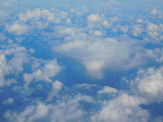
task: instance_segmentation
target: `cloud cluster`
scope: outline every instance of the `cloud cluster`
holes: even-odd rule
[[[17,122],[37,122],[41,121],[58,122],[65,122],[78,121],[82,121],[82,118],[84,114],[82,110],[79,105],[79,100],[75,98],[74,99],[66,100],[68,101],[63,101],[59,103],[56,105],[50,104],[38,103],[35,105],[28,106],[23,112],[19,113],[12,113],[8,111],[9,112],[5,113],[5,117],[9,119],[10,121]]]
[[[121,3],[113,0],[106,0],[96,1],[89,5],[83,5],[86,3],[92,3],[92,0],[84,1],[80,0],[81,4],[77,5],[73,8],[68,9],[63,7],[59,8],[49,9],[43,7],[31,9],[23,9],[16,11],[16,9],[10,12],[9,9],[13,8],[15,1],[8,0],[6,1],[2,0],[0,7],[0,28],[2,31],[0,34],[0,90],[2,110],[3,116],[0,112],[0,118],[4,118],[9,122],[70,122],[74,121],[85,122],[137,122],[147,122],[152,120],[158,122],[163,120],[162,116],[153,117],[148,108],[144,109],[141,105],[148,105],[152,103],[156,104],[163,101],[163,69],[162,65],[163,57],[163,51],[162,44],[163,34],[162,13],[157,8],[153,8],[148,11],[131,14],[128,9],[121,12],[122,8],[113,8]],[[73,58],[72,64],[74,60],[82,64],[85,68],[83,72],[80,70],[75,72],[84,77],[82,83],[76,84],[77,82],[69,83],[76,80],[78,76],[74,76],[74,71],[70,70],[64,71],[70,59]],[[118,81],[123,81],[127,78],[127,83],[125,82],[121,87],[121,83],[110,83],[116,80],[110,78],[107,71],[114,72]],[[50,58],[39,58],[40,51],[43,44],[46,48],[42,51],[48,52],[52,57],[44,56]],[[131,85],[129,89],[124,90],[123,85]],[[96,9],[96,6],[103,8],[103,10]],[[108,6],[115,2],[114,7]],[[121,73],[126,75],[120,77]],[[74,85],[65,86],[70,83]],[[85,71],[89,76],[84,75]],[[29,48],[34,46],[34,50]],[[73,2],[73,0],[69,0],[68,2]],[[58,77],[56,76],[63,71]],[[128,3],[123,2],[123,5]],[[7,108],[11,106],[12,109]],[[69,68],[74,65],[73,63]],[[81,6],[78,8],[76,6]]]
[[[18,45],[12,44],[12,45],[5,47],[3,48],[5,49],[0,50],[0,78],[1,82],[0,80],[0,85],[1,87],[5,85],[10,85],[8,84],[16,82],[15,79],[12,78],[7,80],[5,77],[9,75],[13,75],[11,74],[18,75],[22,70],[23,72],[23,66],[27,61],[28,63],[28,50],[25,50],[27,49],[23,47]],[[7,57],[12,57],[8,59]]]
[[[162,86],[163,78],[163,67],[157,68],[159,69],[155,68],[151,67],[153,68],[150,68],[146,70],[141,70],[138,72],[138,76],[134,82],[132,82],[133,87],[135,88],[136,85],[136,91],[138,91],[140,95],[147,99],[150,102],[161,102],[163,101],[162,97],[163,99],[163,84]]]
[[[31,81],[43,81],[52,82],[51,78],[55,76],[61,71],[62,67],[58,65],[57,61],[54,59],[55,60],[46,61],[44,65],[45,66],[40,68],[39,66],[39,62],[37,62],[38,64],[32,69],[35,70],[31,73],[25,73],[24,75],[24,79],[26,83],[27,87],[28,85]]]
[[[124,122],[128,121],[137,122],[147,122],[149,117],[149,114],[147,110],[144,110],[138,106],[141,104],[142,104],[143,100],[140,98],[135,96],[131,96],[127,94],[123,93],[125,94],[122,94],[116,98],[111,100],[108,102],[104,102],[103,104],[103,108],[101,110],[91,117],[92,121],[93,122],[117,122],[121,121]]]

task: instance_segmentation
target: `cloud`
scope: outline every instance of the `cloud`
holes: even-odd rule
[[[53,82],[52,84],[52,88],[50,92],[51,93],[48,93],[47,101],[51,101],[55,95],[57,95],[58,92],[62,89],[63,85],[60,81],[56,80],[58,81]]]
[[[4,79],[4,77],[6,73],[4,73],[8,71],[8,70],[6,66],[6,62],[5,55],[2,55],[1,53],[0,58],[0,77],[1,83],[0,81],[0,86],[3,86],[5,84]]]
[[[13,44],[8,46],[7,46],[2,50],[0,50],[0,81],[1,79],[0,84],[1,87],[5,85],[9,85],[16,82],[16,80],[12,78],[8,79],[5,79],[5,77],[11,74],[15,74],[16,77],[22,70],[23,72],[23,65],[28,62],[29,57],[28,56],[28,50],[22,46],[16,45],[17,44]],[[12,57],[8,59],[7,57]]]
[[[58,23],[60,22],[59,18],[56,18],[54,13],[51,12],[47,9],[36,9],[32,10],[28,10],[25,12],[24,13],[22,12],[18,15],[19,19],[18,19],[20,23],[30,23],[31,26],[32,24],[31,29],[43,29],[49,26],[50,23]]]
[[[135,36],[139,36],[143,33],[144,29],[142,26],[143,25],[134,25],[133,28],[133,35]]]
[[[39,67],[40,64],[39,63],[40,62],[36,62],[39,64],[37,64],[35,69],[34,67],[34,71],[31,73],[25,73],[24,75],[24,79],[26,83],[25,87],[26,86],[27,87],[30,83],[32,81],[41,81],[52,82],[52,81],[51,77],[52,78],[58,74],[62,69],[63,68],[59,65],[58,64],[55,58],[54,60],[46,61],[45,60],[44,67]]]
[[[159,13],[158,12],[156,8],[153,8],[150,13],[151,14],[155,15],[155,14]]]
[[[161,24],[161,14],[159,15],[158,9],[153,9],[147,17],[145,12],[140,14],[140,8],[138,14],[126,6],[127,2],[122,4],[118,3],[117,5],[108,7],[108,3],[114,3],[114,0],[109,1],[105,0],[92,2],[92,0],[81,1],[69,10],[64,6],[68,6],[64,2],[70,3],[74,0],[62,1],[62,8],[56,8],[49,10],[44,7],[39,8],[42,1],[36,5],[38,9],[32,9],[35,5],[28,7],[25,4],[20,11],[17,6],[13,6],[14,0],[2,0],[0,7],[0,26],[3,30],[5,24],[5,32],[0,34],[0,87],[8,85],[9,90],[16,95],[3,100],[1,104],[8,104],[15,105],[12,110],[6,110],[5,117],[12,122],[39,122],[43,121],[56,122],[88,121],[91,122],[124,122],[128,121],[135,122],[146,122],[151,120],[158,121],[163,121],[162,117],[157,117],[153,119],[148,110],[141,107],[141,105],[159,102],[163,101],[162,80],[163,72],[162,63],[163,59],[161,43],[160,43],[163,38],[162,34],[163,30],[163,24]],[[87,84],[90,79],[84,78],[83,84],[78,84],[71,87],[66,87],[63,83],[71,81],[71,78],[63,82],[55,79],[58,73],[64,69],[58,64],[63,63],[67,63],[64,58],[61,62],[54,57],[50,60],[33,57],[32,53],[37,52],[40,45],[46,43],[50,44],[46,48],[50,49],[52,45],[56,55],[68,56],[78,61],[83,64],[88,74],[95,78],[103,78],[101,83],[99,79],[91,82],[95,84]],[[126,73],[125,71],[133,68],[137,70],[143,67],[149,67],[151,64],[152,68],[140,70],[136,78],[132,82],[132,90],[120,90],[107,86],[102,85],[107,83],[103,80],[109,76],[105,70],[114,70],[123,72],[128,77],[135,75],[136,70]],[[14,43],[18,36],[23,36],[24,41]],[[33,36],[38,45],[32,42],[28,43],[28,39],[33,39]],[[36,48],[35,50],[26,48],[31,46]],[[10,5],[16,8],[17,9],[8,9]],[[14,99],[18,95],[22,99]],[[18,10],[16,13],[8,10]],[[7,93],[2,89],[0,93]],[[84,5],[82,9],[77,7]],[[14,34],[10,39],[10,33]],[[27,33],[31,36],[26,38]],[[21,110],[16,107],[20,105]],[[159,46],[152,44],[159,43]],[[74,74],[68,73],[69,76]],[[125,5],[125,13],[123,8]],[[157,64],[158,68],[154,68]],[[61,78],[65,79],[65,75]],[[46,42],[43,41],[45,37]],[[65,71],[63,74],[67,75]],[[44,82],[37,82],[39,81],[46,81]],[[84,73],[79,71],[78,73]],[[104,71],[106,76],[104,77]],[[140,38],[140,40],[135,39]],[[151,44],[152,46],[147,46]],[[22,105],[18,103],[23,103]]]
[[[150,22],[148,22],[147,29],[147,34],[152,38],[156,38],[160,35],[159,32],[160,31],[158,26],[157,25]]]
[[[54,15],[53,14],[49,12],[50,11],[46,9],[40,10],[42,9],[35,9],[31,11],[29,10],[28,10],[24,13],[20,13],[19,16],[19,20],[24,21],[33,20],[31,19],[35,20],[39,20],[41,18],[45,18],[50,21],[53,21],[54,19]]]
[[[116,89],[111,87],[105,86],[104,89],[98,91],[98,94],[104,94],[107,93],[105,94],[112,93],[117,93],[119,91]]]
[[[9,98],[5,100],[4,99],[3,104],[11,104],[15,101],[14,100],[13,98]]]
[[[147,122],[149,117],[149,114],[147,110],[144,110],[138,106],[143,102],[141,98],[135,96],[131,96],[127,94],[123,93],[125,94],[122,94],[116,98],[113,99],[107,102],[104,102],[102,109],[91,117],[91,120],[94,122],[120,122],[118,121],[125,122],[129,121],[136,122]]]
[[[27,33],[29,29],[27,25],[23,24],[20,24],[16,23],[10,26],[7,26],[6,29],[7,31],[16,35],[20,35],[25,34]]]
[[[0,33],[0,41],[2,41],[6,40],[7,37],[6,36],[4,33]]]
[[[101,21],[101,17],[97,14],[92,14],[87,17],[87,18],[89,22],[97,22]]]
[[[148,103],[153,102],[159,102],[163,101],[163,73],[163,67],[161,67],[157,69],[152,67],[153,68],[150,68],[146,70],[140,70],[138,73],[138,75],[136,79],[133,83],[133,87],[135,87],[136,85],[137,91],[138,93],[139,91],[139,94],[145,98],[148,102]]]
[[[20,113],[16,113],[6,112],[4,116],[10,121],[15,122],[27,122],[25,121],[32,122],[42,121],[57,122],[63,122],[78,121],[82,120],[83,112],[79,107],[79,102],[74,99],[72,99],[65,102],[60,102],[60,103],[56,105],[50,104],[39,103],[35,105],[28,106],[25,110]]]
[[[144,62],[141,57],[145,54],[140,53],[142,52],[141,51],[145,53],[143,50],[130,40],[126,38],[126,39],[122,41],[122,40],[114,38],[101,38],[87,37],[87,35],[84,38],[80,35],[76,37],[76,36],[68,38],[68,41],[63,42],[65,43],[60,43],[55,45],[54,48],[55,51],[65,55],[76,59],[82,63],[85,67],[88,73],[93,76],[98,78],[102,78],[103,76],[103,70],[106,69],[128,69],[133,67],[138,66]],[[77,38],[82,37],[79,39]]]

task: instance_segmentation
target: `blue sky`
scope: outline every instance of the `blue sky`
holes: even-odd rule
[[[139,0],[135,1],[127,0],[61,0],[60,1],[54,0],[0,0],[0,74],[0,121],[3,122],[120,122],[163,122],[163,27],[163,1],[159,0]]]

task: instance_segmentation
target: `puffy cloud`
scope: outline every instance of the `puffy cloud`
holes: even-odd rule
[[[111,87],[105,86],[104,89],[98,91],[98,94],[111,93],[117,93],[119,91],[116,89]]]
[[[4,116],[10,121],[15,122],[34,122],[41,121],[58,122],[63,122],[78,121],[82,120],[83,112],[80,108],[79,105],[78,101],[72,99],[70,100],[65,102],[61,102],[56,105],[50,104],[39,103],[35,105],[28,106],[25,110],[20,113],[16,113],[6,112]]]
[[[0,9],[0,26],[5,25],[7,20],[8,20],[14,17],[13,14],[15,14],[15,10],[17,9],[15,9],[17,6],[17,0],[1,0]]]
[[[97,30],[92,33],[96,36],[102,36],[103,35],[101,31],[100,31]]]
[[[3,50],[0,50],[0,86],[9,85],[16,82],[15,79],[11,78],[7,80],[6,78],[5,80],[5,77],[11,74],[15,74],[16,77],[22,70],[23,72],[23,66],[27,61],[28,63],[28,50],[22,46],[17,45],[13,44],[14,45],[10,45],[6,47],[5,46]],[[9,57],[10,56],[12,57],[9,59],[5,57]]]
[[[62,89],[63,85],[60,81],[56,80],[58,81],[53,82],[52,84],[52,88],[49,94],[48,93],[47,101],[51,101],[55,95],[57,95],[58,92]]]
[[[5,82],[4,81],[4,77],[7,72],[8,72],[8,68],[6,66],[6,60],[5,55],[2,55],[1,53],[0,58],[0,79],[1,83],[0,81],[0,86],[3,86]]]
[[[134,82],[133,83],[133,87],[137,86],[136,87],[139,93],[142,96],[150,103],[151,102],[158,102],[163,101],[163,73],[163,67],[161,67],[157,69],[153,68],[150,68],[146,70],[140,70],[138,74],[138,76]]]
[[[156,14],[158,13],[156,8],[153,8],[150,13],[151,14],[155,15]]]
[[[29,27],[27,25],[23,24],[20,24],[16,23],[10,26],[7,26],[6,29],[8,32],[18,35],[25,34],[28,32]]]
[[[108,69],[126,69],[131,68],[135,66],[137,66],[143,63],[144,62],[141,57],[143,56],[141,53],[141,48],[137,48],[137,47],[130,39],[130,42],[128,41],[129,39],[127,39],[123,41],[118,39],[112,38],[88,38],[87,36],[80,39],[78,39],[80,35],[78,36],[76,38],[76,36],[68,38],[68,40],[63,43],[56,44],[54,47],[54,50],[62,54],[69,56],[78,60],[85,66],[87,71],[89,74],[98,78],[102,78],[103,76],[103,70],[107,68]]]
[[[17,0],[1,0],[2,3],[1,4],[2,7],[7,6],[12,6],[15,2],[16,4]]]
[[[95,84],[91,84],[83,83],[81,84],[79,84],[75,85],[77,89],[86,90],[84,89],[88,90],[91,90],[93,88],[99,87]]]
[[[55,15],[54,17],[54,13],[52,13],[47,9],[36,9],[32,10],[27,10],[26,12],[22,13],[19,14],[19,22],[22,23],[30,23],[30,25],[32,25],[31,29],[41,29],[45,28],[49,26],[49,23],[56,23],[60,22],[59,18],[56,19]]]
[[[125,33],[127,33],[129,28],[127,24],[126,26],[120,26],[120,30]]]
[[[2,41],[6,40],[7,37],[6,36],[4,33],[0,33],[0,41]]]
[[[82,12],[75,13],[76,17],[71,13],[58,10],[54,13],[46,9],[40,9],[28,10],[18,15],[18,17],[13,24],[7,22],[0,25],[10,25],[5,28],[9,32],[19,36],[28,32],[31,32],[31,38],[33,35],[32,30],[43,29],[47,27],[54,32],[43,30],[34,33],[34,37],[39,35],[49,41],[49,37],[53,41],[54,50],[59,53],[73,58],[79,61],[85,66],[86,70],[92,77],[103,78],[103,70],[124,70],[139,66],[145,62],[146,63],[151,58],[158,62],[163,61],[162,51],[161,49],[155,50],[150,50],[144,49],[146,44],[145,39],[147,39],[152,42],[162,39],[163,24],[155,23],[151,20],[148,21],[146,17],[133,21],[135,15],[130,18],[128,15],[118,16],[122,13],[118,11],[118,15],[111,17],[111,15],[116,13],[114,10],[106,15],[96,13],[99,9],[90,14],[89,7],[84,6]],[[0,51],[0,86],[9,85],[15,82],[24,74],[25,86],[27,86],[33,81],[45,81],[50,82],[52,86],[51,91],[45,95],[47,95],[44,100],[37,97],[35,98],[30,98],[34,95],[29,95],[29,105],[22,111],[12,112],[8,112],[4,115],[11,121],[26,122],[48,121],[52,122],[83,121],[90,120],[86,118],[90,115],[93,122],[105,121],[108,122],[130,121],[135,122],[143,122],[148,121],[149,115],[148,111],[140,107],[141,104],[148,104],[151,102],[162,101],[163,94],[161,89],[163,89],[162,85],[162,68],[154,69],[154,68],[142,71],[138,75],[137,79],[133,81],[133,86],[135,90],[134,95],[125,94],[114,88],[107,86],[97,92],[98,93],[97,98],[93,93],[94,100],[92,97],[85,95],[78,95],[75,99],[60,101],[53,99],[56,95],[68,98],[71,96],[65,96],[70,92],[74,95],[80,88],[80,91],[93,90],[95,88],[99,89],[102,86],[94,84],[87,84],[87,83],[75,85],[75,91],[73,88],[67,89],[66,94],[60,94],[60,92],[65,86],[59,81],[53,81],[53,78],[63,69],[56,60],[42,60],[31,57],[29,59],[29,53],[33,53],[35,50],[28,50],[24,47],[16,45],[5,49],[0,45],[1,50]],[[101,108],[98,112],[89,110],[85,111],[81,108],[80,101],[83,101],[95,104],[97,103]],[[101,95],[105,93],[116,93],[116,95],[120,94],[117,98],[105,98],[105,100],[100,99]],[[24,63],[31,63],[29,64],[32,68],[31,71],[23,73],[19,75],[24,69]],[[20,84],[16,84],[13,91],[19,91],[21,88]],[[15,99],[9,98],[2,103],[12,103]],[[0,16],[2,21],[5,12],[0,8]],[[6,40],[5,34],[0,34],[0,40]],[[141,41],[132,39],[138,36],[144,37]],[[4,79],[11,74],[15,76],[11,80]],[[155,16],[158,10],[154,9],[150,13]],[[31,106],[34,101],[38,101],[39,98],[41,102]],[[26,95],[23,91],[23,100],[26,100]],[[162,117],[160,118],[156,118],[155,121],[162,121]],[[12,40],[8,39],[8,44],[13,44]],[[96,4],[91,4],[92,8],[96,8]],[[47,37],[44,33],[47,33],[52,36]],[[42,82],[38,85],[45,87]],[[52,104],[52,100],[59,103]],[[25,87],[33,92],[32,88]],[[122,34],[126,34],[128,36],[119,36]],[[109,3],[114,2],[114,0],[110,0]],[[23,46],[26,43],[20,42]],[[132,25],[136,22],[140,24]],[[101,9],[98,13],[102,13]],[[84,11],[89,13],[81,13]],[[110,17],[110,20],[105,18]],[[48,26],[51,24],[52,22],[52,26]],[[126,92],[130,93],[132,92],[128,91]]]
[[[129,121],[136,122],[147,122],[149,117],[149,114],[147,110],[144,110],[138,106],[143,103],[143,99],[135,96],[131,96],[127,94],[124,93],[122,94],[116,98],[113,99],[107,102],[104,102],[103,106],[101,110],[91,117],[91,120],[94,122],[120,122],[118,121],[125,122]]]
[[[5,100],[2,102],[5,104],[11,104],[15,101],[14,100],[13,98],[9,98]]]
[[[11,121],[20,122],[27,122],[25,121],[31,122],[38,119],[46,116],[47,115],[49,106],[47,106],[41,103],[37,104],[37,106],[30,106],[26,108],[23,112],[19,114],[15,113],[12,114],[9,112],[6,113],[5,116],[7,118]]]
[[[56,60],[56,59],[49,61],[45,61],[44,67],[38,67],[34,68],[34,71],[31,73],[25,73],[24,75],[24,79],[26,83],[25,87],[26,86],[27,87],[30,83],[30,82],[34,80],[35,81],[43,81],[52,82],[51,78],[55,76],[61,71],[62,67],[59,65],[58,64]],[[37,65],[39,66],[39,64]]]
[[[93,31],[98,28],[102,30],[102,28],[105,29],[111,28],[112,26],[112,22],[107,20],[109,19],[102,14],[91,14],[87,16],[87,24],[89,29],[93,29],[91,30]]]
[[[154,122],[162,122],[163,121],[163,117],[161,116],[157,117],[154,119]]]
[[[143,25],[134,25],[133,28],[133,35],[136,36],[140,36],[144,30],[145,29],[141,26]]]
[[[150,22],[148,22],[147,29],[147,34],[152,38],[157,38],[155,37],[159,36],[158,30],[159,32],[159,27],[157,25]]]
[[[97,14],[92,14],[87,17],[87,18],[89,22],[97,22],[101,21],[101,17]]]
[[[32,19],[37,20],[39,20],[41,18],[45,18],[50,21],[53,21],[54,19],[54,15],[53,14],[49,12],[50,11],[46,9],[40,10],[42,9],[35,9],[32,11],[27,10],[26,13],[20,13],[19,16],[19,20],[23,21],[27,21]]]

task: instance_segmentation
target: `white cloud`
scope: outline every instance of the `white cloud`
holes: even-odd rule
[[[155,38],[159,36],[161,34],[158,33],[159,29],[159,27],[157,25],[150,22],[148,22],[147,27],[147,33],[151,38]]]
[[[146,70],[140,70],[137,77],[135,81],[133,81],[133,87],[137,86],[137,90],[141,95],[142,96],[150,103],[151,102],[158,102],[163,101],[163,67],[161,67],[157,69],[153,68],[150,68]]]
[[[6,40],[7,37],[6,36],[4,33],[0,33],[0,41],[2,41]]]
[[[12,5],[18,1],[16,0],[1,0],[1,4],[3,8],[4,6],[7,7],[5,6],[9,7],[14,6]]]
[[[142,49],[144,45],[143,41],[135,40],[126,36],[123,36],[115,38],[106,38],[105,32],[114,31],[113,36],[120,31],[124,33],[130,32],[130,28],[128,25],[124,26],[120,26],[112,27],[121,20],[118,16],[111,18],[109,22],[103,15],[97,14],[90,14],[86,19],[86,27],[82,28],[85,24],[82,23],[78,25],[75,23],[79,23],[84,20],[80,18],[83,13],[79,13],[79,21],[72,15],[64,11],[60,11],[55,15],[48,10],[44,9],[34,9],[33,11],[29,10],[24,13],[19,14],[19,20],[16,20],[13,25],[7,24],[11,26],[6,26],[6,30],[17,35],[21,35],[26,33],[33,29],[41,29],[48,27],[49,23],[56,23],[54,29],[55,32],[52,32],[53,37],[62,37],[61,44],[59,41],[54,46],[54,50],[60,53],[73,58],[79,61],[85,66],[86,70],[92,77],[103,78],[103,71],[107,69],[112,70],[123,70],[138,66],[147,61],[149,57],[157,59],[160,63],[163,59],[161,54],[161,50],[156,54],[151,50]],[[121,121],[124,122],[128,121],[135,122],[144,122],[148,120],[149,115],[148,111],[141,108],[140,104],[148,104],[150,100],[154,102],[159,101],[163,101],[163,86],[161,85],[163,80],[162,76],[163,72],[162,68],[155,69],[153,68],[144,71],[140,73],[135,81],[134,87],[136,91],[134,96],[129,95],[124,93],[117,97],[106,101],[98,100],[98,104],[102,105],[102,109],[96,113],[91,118],[93,122],[100,121],[105,122],[117,122]],[[83,110],[80,108],[79,101],[84,101],[92,103],[96,103],[92,97],[85,95],[78,95],[75,99],[60,101],[56,105],[44,103],[40,103],[28,106],[23,112],[9,112],[4,115],[11,120],[9,121],[21,122],[28,121],[26,122],[47,121],[53,122],[82,121],[83,119]],[[8,49],[0,50],[0,86],[8,85],[16,81],[12,79],[7,81],[3,78],[11,73],[15,75],[23,71],[23,65],[30,60],[27,53],[28,52],[24,47],[14,46]],[[32,66],[33,72],[24,74],[24,79],[26,82],[26,87],[32,81],[39,81],[41,80],[51,82],[52,88],[47,97],[48,102],[52,100],[57,93],[63,88],[63,84],[59,81],[52,82],[52,78],[56,76],[62,69],[62,68],[55,59],[50,61],[42,61],[42,65],[37,58]],[[155,24],[151,22],[147,22],[147,29],[140,25],[146,21],[139,19],[137,24],[131,27],[131,33],[135,36],[140,36],[142,33],[146,32],[151,39],[155,41],[156,38],[162,39],[163,25],[161,24]],[[118,93],[117,89],[109,87],[103,87],[105,88],[97,92],[99,95],[105,93]],[[97,85],[81,84],[76,87],[83,89],[92,89]],[[11,97],[3,102],[9,104],[14,101]],[[158,10],[153,9],[150,14],[156,14]],[[29,21],[32,27],[25,25]],[[7,56],[12,56],[11,60],[7,60]],[[162,118],[157,118],[156,121],[162,121]],[[0,35],[3,38],[0,40],[5,40],[4,35]],[[15,86],[15,90],[20,88],[19,86]],[[30,54],[34,52],[33,50],[29,50]],[[56,25],[59,23],[64,25]],[[112,33],[108,36],[112,37]],[[156,55],[160,53],[160,57]],[[142,99],[139,95],[144,97]],[[89,114],[87,110],[86,114]]]
[[[47,106],[41,103],[40,103],[35,106],[30,106],[26,108],[23,112],[19,114],[15,113],[11,114],[10,112],[5,113],[4,116],[11,121],[18,122],[24,122],[28,121],[29,122],[33,122],[33,121],[46,116],[48,113],[49,106]]]
[[[18,15],[19,17],[19,22],[22,23],[30,23],[31,27],[31,29],[43,29],[49,26],[50,23],[56,23],[54,24],[58,23],[56,24],[60,23],[61,19],[60,21],[61,18],[56,15],[56,14],[51,12],[50,10],[46,9],[36,9],[32,10],[27,10],[27,11],[23,13],[23,12]]]
[[[10,26],[7,26],[6,29],[8,32],[18,35],[26,34],[28,32],[29,28],[27,25],[23,24],[20,24],[16,23]]]
[[[83,112],[79,107],[79,105],[78,101],[77,101],[73,99],[63,102],[61,102],[56,105],[50,104],[39,103],[35,105],[28,106],[25,110],[20,113],[13,113],[9,111],[4,114],[4,115],[9,121],[16,122],[33,122],[40,121],[57,122],[63,122],[78,121],[82,120]]]
[[[88,90],[92,88],[97,87],[97,85],[95,84],[91,84],[84,83],[75,85],[77,88],[82,89],[87,89]]]
[[[96,36],[102,36],[103,34],[101,31],[97,30],[92,33]]]
[[[145,29],[141,26],[143,25],[137,24],[139,25],[134,25],[133,28],[133,35],[136,36],[140,36],[144,30]]]
[[[23,69],[23,65],[27,62],[28,62],[29,57],[28,56],[28,51],[24,47],[17,45],[13,44],[11,45],[10,45],[6,47],[5,46],[3,50],[0,50],[0,85],[1,87],[5,85],[11,85],[9,84],[17,82],[14,80],[16,79],[9,78],[11,79],[6,80],[5,77],[10,74],[15,74],[16,77]],[[11,59],[9,60],[5,57],[10,56],[11,56]]]
[[[120,26],[120,30],[124,33],[127,33],[129,28],[127,24],[126,26]]]
[[[24,79],[26,83],[25,87],[26,86],[27,87],[30,83],[30,82],[34,80],[35,81],[43,81],[52,82],[51,78],[57,75],[62,69],[63,68],[59,65],[58,64],[56,60],[57,59],[53,59],[55,60],[45,61],[44,67],[37,67],[39,68],[33,69],[35,70],[31,73],[25,73],[24,75]],[[35,65],[37,66],[37,65],[39,66],[39,64]]]
[[[110,23],[106,20],[104,20],[103,25],[104,27],[109,28],[112,26],[112,23]]]
[[[155,15],[155,14],[159,13],[158,12],[156,8],[153,8],[150,13],[151,14]]]
[[[5,75],[8,71],[8,67],[6,65],[6,60],[5,55],[0,54],[0,86],[3,86],[5,83],[4,77]]]
[[[58,81],[53,82],[52,84],[52,88],[49,94],[48,93],[47,101],[51,101],[55,95],[57,95],[58,92],[62,89],[63,85],[60,81],[56,80]]]
[[[92,14],[87,17],[87,18],[89,22],[97,22],[101,21],[101,19],[100,15],[96,14]]]
[[[142,48],[141,50],[140,46],[139,49],[132,40],[128,41],[129,39],[122,40],[113,38],[106,38],[100,37],[102,38],[86,37],[89,35],[81,36],[79,32],[79,35],[77,34],[73,36],[68,38],[67,41],[54,45],[54,50],[62,54],[69,56],[78,60],[84,65],[88,73],[93,76],[98,78],[102,78],[103,77],[103,73],[102,73],[104,69],[126,69],[131,68],[135,66],[137,66],[143,63],[144,62],[141,57],[145,55],[141,53]],[[130,57],[133,55],[135,57]]]
[[[15,101],[14,100],[13,98],[9,98],[5,100],[2,102],[5,104],[11,104]]]
[[[153,121],[154,122],[162,122],[163,121],[163,117],[161,116],[156,117]]]
[[[98,91],[98,94],[111,93],[117,93],[119,91],[117,89],[107,86],[106,85],[103,89]]]
[[[19,16],[19,20],[23,21],[27,21],[32,19],[37,20],[39,20],[41,18],[45,18],[49,21],[54,21],[54,14],[50,13],[50,11],[46,9],[40,10],[42,9],[35,9],[31,11],[27,10],[26,13],[20,13]]]
[[[148,111],[144,110],[138,106],[144,101],[140,98],[135,96],[131,96],[127,94],[123,93],[125,94],[122,94],[116,98],[113,99],[107,102],[104,102],[102,109],[98,112],[94,114],[91,118],[92,121],[95,122],[120,122],[118,121],[125,122],[147,122],[149,117],[149,115]]]

